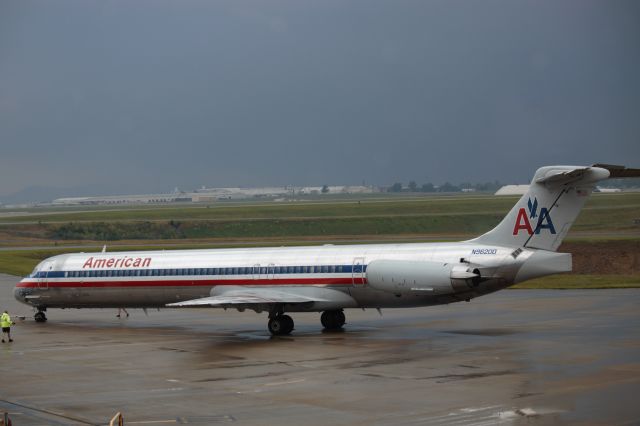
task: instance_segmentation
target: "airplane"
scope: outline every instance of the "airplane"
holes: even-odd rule
[[[556,251],[597,183],[607,178],[640,176],[640,170],[604,164],[589,166],[545,166],[536,171],[528,190],[495,228],[474,239],[453,243],[426,243],[335,245],[304,247],[250,248],[82,253],[57,255],[41,261],[14,289],[16,300],[36,308],[35,321],[45,322],[47,308],[145,308],[217,307],[268,313],[268,331],[274,335],[288,335],[294,330],[293,312],[321,312],[321,325],[328,330],[342,329],[346,321],[344,310],[350,308],[398,308],[432,306],[470,300],[530,279],[572,270],[571,254]]]

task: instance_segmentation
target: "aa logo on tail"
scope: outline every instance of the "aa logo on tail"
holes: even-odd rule
[[[538,234],[544,229],[548,229],[551,234],[557,234],[547,208],[545,207],[540,208],[540,212],[538,214],[538,203],[535,197],[533,201],[529,198],[527,205],[529,212],[526,211],[525,208],[520,208],[518,212],[513,232],[514,236],[518,235],[521,230],[525,230],[529,235]],[[532,224],[531,220],[536,219],[537,217],[535,228],[532,228]]]

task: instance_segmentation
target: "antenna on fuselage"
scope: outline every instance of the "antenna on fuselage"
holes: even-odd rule
[[[106,243],[104,246],[103,244],[102,253],[105,253],[106,251],[106,246],[107,248]]]

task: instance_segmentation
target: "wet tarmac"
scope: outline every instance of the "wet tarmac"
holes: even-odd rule
[[[266,328],[266,315],[207,309],[149,311],[131,310],[131,317],[118,319],[114,310],[50,310],[47,324],[34,323],[31,310],[11,297],[16,278],[0,274],[0,308],[28,317],[13,327],[14,343],[0,345],[0,410],[9,412],[14,425],[106,425],[115,412],[122,411],[127,425],[214,424],[362,425],[369,424],[489,425],[500,424],[550,425],[555,424],[640,424],[640,297],[640,290],[537,291],[531,290],[508,290],[463,303],[438,307],[383,311],[383,318],[374,310],[348,310],[345,332],[322,333],[318,314],[293,314],[297,326],[292,336],[272,338]]]

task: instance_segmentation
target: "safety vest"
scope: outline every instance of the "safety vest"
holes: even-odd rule
[[[10,327],[12,324],[12,322],[9,314],[5,313],[3,313],[0,317],[0,327],[5,328]]]

